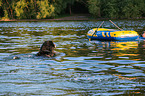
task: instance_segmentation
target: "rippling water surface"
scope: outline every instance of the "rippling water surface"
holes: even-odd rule
[[[135,41],[117,42],[113,41],[109,42],[102,41],[88,41],[86,34],[89,29],[97,27],[102,22],[100,21],[52,21],[50,22],[0,22],[0,95],[38,95],[46,96],[57,95],[80,95],[78,96],[87,95],[145,95],[145,41],[141,40],[139,41]],[[55,50],[58,55],[54,58],[40,57],[35,56],[39,49],[42,43],[47,40],[53,40],[57,47]],[[140,35],[145,29],[145,20],[131,21],[122,20],[118,21],[113,21],[122,28],[126,30],[128,29],[137,31]],[[104,27],[115,28],[110,22],[106,21]],[[17,55],[18,59],[14,59]]]

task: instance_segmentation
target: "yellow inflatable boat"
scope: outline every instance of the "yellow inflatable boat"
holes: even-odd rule
[[[100,24],[101,25],[97,28],[92,29],[88,31],[87,36],[89,39],[90,40],[111,40],[109,41],[113,40],[122,41],[127,40],[125,41],[131,40],[135,40],[139,38],[139,36],[137,32],[136,31],[128,30],[123,30],[120,28],[110,20],[109,20],[111,23],[115,25],[118,29],[112,29],[102,28],[98,28],[100,27],[101,27],[101,26],[104,22],[104,21]]]
[[[122,31],[113,29],[99,28],[96,28],[89,30],[87,34],[87,36],[89,39],[90,40],[118,40],[116,41],[120,40],[118,41],[123,40],[135,40],[139,38],[139,36],[137,32],[135,31],[128,30],[124,31],[125,30]]]

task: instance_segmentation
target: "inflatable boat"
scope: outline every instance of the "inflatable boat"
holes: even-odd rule
[[[95,28],[93,29],[92,29],[88,31],[87,36],[89,39],[90,40],[105,40],[109,41],[107,40],[111,41],[115,40],[118,41],[122,41],[126,40],[126,41],[130,40],[134,40],[139,39],[139,36],[137,32],[136,31],[126,30],[127,31],[121,30],[122,31],[114,29],[99,28]]]
[[[87,36],[89,39],[90,40],[99,40],[114,41],[112,40],[120,41],[124,41],[125,40],[126,41],[139,39],[139,36],[137,32],[136,31],[128,30],[124,30],[120,28],[110,20],[109,20],[111,23],[115,25],[118,29],[114,29],[100,28],[104,22],[105,21],[102,22],[98,28],[95,28],[88,31]]]

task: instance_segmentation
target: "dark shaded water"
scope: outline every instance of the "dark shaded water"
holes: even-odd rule
[[[100,21],[60,21],[56,22],[0,22],[0,95],[39,95],[45,96],[58,95],[109,95],[145,95],[145,41],[139,41],[117,42],[112,42],[88,41],[86,34],[88,30],[97,26],[102,22]],[[38,51],[42,43],[47,40],[53,40],[57,47],[56,49],[57,55],[55,58],[51,58],[37,57],[35,55]],[[113,21],[123,29],[136,30],[140,35],[142,31],[145,30],[145,20],[131,21],[119,20],[121,21]],[[104,27],[108,27],[115,28],[110,22],[106,21]],[[21,57],[18,59],[12,59],[16,56]]]

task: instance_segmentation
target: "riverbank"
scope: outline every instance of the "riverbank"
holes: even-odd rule
[[[114,19],[119,20],[116,18],[97,18],[93,17],[89,14],[72,14],[74,15],[70,15],[59,17],[58,17],[51,19],[4,19],[0,20],[1,21],[81,21],[96,20],[111,20],[109,19],[116,20]],[[141,19],[145,20],[145,17],[141,18],[129,18],[130,21],[130,19],[137,20]],[[122,18],[125,19],[127,18]]]
[[[77,20],[94,20],[96,19],[90,16],[92,15],[86,14],[73,14],[75,15],[71,15],[67,16],[69,15],[66,16],[58,17],[51,19],[4,19],[0,20],[1,21],[60,21],[58,20],[62,21],[60,20],[64,21]]]

